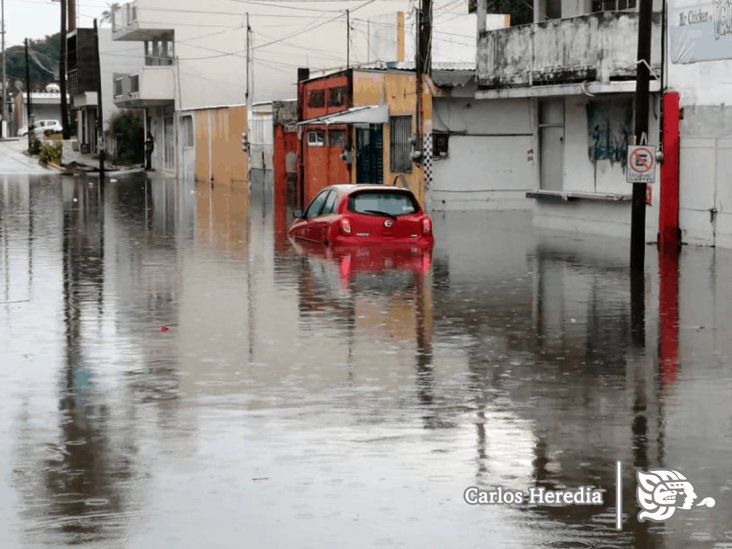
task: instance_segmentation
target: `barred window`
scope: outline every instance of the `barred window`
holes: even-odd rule
[[[411,156],[412,146],[410,142],[412,130],[412,116],[398,116],[390,118],[390,171],[397,173],[411,173],[412,169],[412,161]]]
[[[308,146],[313,147],[320,147],[324,146],[324,132],[321,130],[315,130],[307,132],[307,140]]]
[[[345,130],[330,130],[328,134],[328,147],[335,147],[344,148],[346,145],[346,134]]]
[[[308,107],[313,108],[321,108],[325,106],[325,94],[324,90],[311,90],[308,95]]]
[[[346,99],[348,88],[344,87],[339,87],[337,88],[333,88],[328,91],[328,106],[342,106],[346,104]]]

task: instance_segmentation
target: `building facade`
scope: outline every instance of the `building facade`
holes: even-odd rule
[[[629,235],[632,186],[626,183],[627,146],[633,141],[633,95],[635,88],[638,24],[638,14],[634,2],[556,2],[552,0],[535,0],[533,24],[484,31],[479,34],[475,99],[487,104],[494,114],[483,130],[493,137],[493,146],[486,151],[496,169],[481,172],[483,190],[501,187],[499,182],[518,174],[530,191],[525,193],[536,226],[582,232],[595,232],[622,237]],[[660,80],[651,79],[651,92],[649,145],[659,145]],[[651,196],[647,222],[647,238],[656,239],[659,196]],[[661,40],[661,7],[653,14],[652,33],[655,44]],[[651,64],[654,75],[661,75],[661,51],[655,47]]]
[[[226,167],[213,165],[217,158],[228,158],[228,150],[217,137],[217,143],[197,142],[208,122],[209,115],[201,112],[208,109],[216,131],[225,133],[227,140],[236,141],[241,158],[237,158],[236,166],[247,166],[239,144],[239,135],[247,129],[247,116],[241,117],[239,112],[245,100],[245,82],[246,62],[241,50],[246,40],[245,14],[232,12],[231,3],[224,0],[210,0],[203,11],[195,0],[138,0],[119,6],[113,13],[112,39],[119,42],[142,44],[144,51],[142,67],[138,71],[116,74],[114,78],[114,103],[121,108],[145,108],[146,131],[152,134],[155,143],[152,160],[152,168],[169,176],[198,177],[220,174],[231,182],[246,180],[246,168],[243,177],[239,174],[229,174]],[[231,108],[231,112],[223,114],[221,107]],[[190,23],[195,12],[196,26]],[[208,170],[201,167],[208,162]],[[220,155],[220,146],[226,150]]]
[[[336,183],[379,183],[402,186],[411,189],[423,204],[431,165],[432,94],[426,78],[422,83],[417,101],[417,79],[414,71],[387,69],[346,69],[329,75],[303,79],[299,82],[298,97],[298,115],[301,132],[301,195],[305,205],[323,188]],[[417,158],[412,154],[423,148],[424,158]]]
[[[117,50],[112,40],[111,30],[106,28],[98,28],[98,42],[101,70],[97,61],[94,30],[90,28],[78,28],[67,35],[68,69],[68,88],[71,99],[71,124],[81,152],[92,153],[97,152],[97,143],[98,89],[100,74],[103,106],[102,131],[106,130],[111,119],[119,110],[114,101],[113,86],[113,74],[123,72],[136,72],[142,65],[143,44],[133,44],[121,51]]]

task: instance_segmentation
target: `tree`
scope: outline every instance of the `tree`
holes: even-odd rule
[[[113,21],[114,12],[120,8],[120,4],[115,2],[107,5],[108,9],[102,12],[100,19],[100,26],[104,24],[105,22],[111,25]]]
[[[144,162],[144,124],[142,111],[138,110],[123,110],[115,114],[109,122],[109,131],[110,136],[116,143],[115,160],[117,164],[127,165]]]

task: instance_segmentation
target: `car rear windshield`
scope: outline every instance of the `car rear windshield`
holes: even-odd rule
[[[385,214],[392,216],[408,215],[419,211],[419,207],[412,193],[400,192],[366,191],[352,194],[349,198],[349,210],[356,213],[361,213],[374,215]]]

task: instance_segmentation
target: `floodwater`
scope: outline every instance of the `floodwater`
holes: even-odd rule
[[[107,183],[102,193],[96,182],[73,178],[13,176],[0,179],[0,544],[3,549],[78,546],[101,548],[310,548],[433,547],[437,548],[732,547],[732,284],[732,255],[719,250],[684,248],[678,263],[648,246],[646,272],[631,294],[626,242],[533,230],[528,213],[435,214],[436,247],[432,256],[377,262],[293,248],[273,218],[271,197],[227,187],[134,179]],[[717,506],[680,509],[663,523],[637,520],[636,469],[670,468],[684,473],[701,499],[713,496]],[[604,490],[602,504],[562,507],[537,504],[467,505],[462,495],[470,485],[489,490],[567,489],[587,485]],[[622,530],[616,530],[616,462],[622,466]]]

